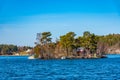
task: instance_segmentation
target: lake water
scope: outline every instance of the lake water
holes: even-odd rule
[[[5,56],[0,56],[0,80],[120,80],[120,55],[108,55],[108,58],[98,59],[77,59],[69,60],[71,59],[61,60],[30,60],[26,59],[29,57],[25,56],[22,57],[18,56],[11,56],[3,57]]]

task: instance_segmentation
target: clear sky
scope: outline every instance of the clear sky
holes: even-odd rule
[[[0,44],[13,44],[21,46],[25,45],[26,46],[34,46],[34,42],[36,41],[36,33],[42,32],[49,31],[52,33],[52,37],[54,41],[56,38],[60,38],[58,37],[70,31],[76,32],[77,36],[81,36],[84,31],[89,31],[98,35],[105,35],[111,33],[120,33],[120,0],[0,0]]]

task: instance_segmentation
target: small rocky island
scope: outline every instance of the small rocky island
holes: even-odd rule
[[[68,59],[85,58],[105,58],[106,56],[107,50],[108,52],[109,47],[114,46],[112,45],[120,44],[119,39],[120,39],[120,35],[118,34],[110,34],[106,36],[100,36],[93,34],[95,33],[90,33],[89,31],[85,31],[83,34],[83,36],[77,36],[76,38],[76,34],[73,32],[69,32],[64,35],[60,36],[58,40],[57,38],[55,42],[52,42],[51,34],[52,36],[51,32],[49,32],[37,33],[37,42],[35,42],[36,46],[34,48],[34,57],[40,59]],[[117,45],[119,46],[120,46],[120,45]]]

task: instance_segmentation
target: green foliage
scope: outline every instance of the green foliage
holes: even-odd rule
[[[85,50],[86,55],[90,55],[92,56],[96,55],[96,58],[99,54],[99,56],[105,53],[107,49],[111,46],[118,44],[119,45],[116,45],[120,47],[120,34],[111,34],[104,36],[99,36],[89,32],[90,31],[85,31],[83,34],[83,36],[79,36],[76,38],[75,39],[76,34],[73,32],[69,32],[64,35],[60,36],[60,39],[59,39],[55,42],[54,43],[50,40],[52,39],[51,37],[51,33],[49,32],[45,32],[41,33],[39,40],[41,44],[35,46],[34,51],[36,53],[35,57],[37,57],[41,56],[43,58],[47,58],[47,59],[51,57],[52,54],[52,57],[54,53],[58,55],[61,55],[62,52],[62,55],[67,56],[65,55],[70,56],[72,55],[70,54],[74,54],[72,53],[78,49],[78,48],[83,47]],[[97,52],[97,56],[96,54]]]
[[[62,46],[66,51],[66,52],[68,56],[68,50],[72,48],[74,44],[75,40],[74,38],[76,34],[74,32],[70,32],[65,35],[61,36],[60,37],[60,42]]]
[[[50,43],[52,38],[49,36],[53,35],[49,32],[43,32],[42,35],[41,39],[41,43],[44,44]]]
[[[34,48],[35,56],[37,58],[42,57],[40,58],[45,58],[45,56],[48,56],[48,58],[51,52],[52,50],[53,52],[52,47],[53,49],[53,44],[51,43],[51,39],[53,39],[49,36],[53,35],[49,32],[44,32],[42,33],[36,38],[40,40],[37,40],[41,42],[37,42],[41,44],[37,44]],[[38,34],[39,34],[39,33],[38,32]]]
[[[50,35],[51,37],[51,33],[49,32],[45,32],[41,33],[40,40],[39,40],[41,44],[35,46],[34,51],[36,53],[36,57],[39,57],[40,56],[45,58],[45,56],[50,56],[52,54],[57,52],[58,50],[58,55],[60,51],[61,52],[67,54],[68,57],[71,53],[73,51],[80,47],[83,47],[86,51],[86,53],[91,54],[99,53],[101,54],[105,53],[108,47],[118,44],[120,47],[119,43],[120,45],[120,35],[118,34],[111,34],[104,36],[99,36],[89,32],[90,31],[85,31],[83,34],[83,36],[79,36],[76,38],[75,39],[76,34],[73,32],[69,32],[64,35],[60,36],[60,39],[55,42],[56,43],[51,42],[52,37],[51,39]]]
[[[79,37],[75,40],[78,40],[76,42],[78,47],[84,47],[84,48],[89,50],[89,53],[95,53],[97,48],[97,43],[98,39],[96,35],[94,34],[92,34],[88,31],[86,31],[84,32],[82,37]]]
[[[98,45],[98,49],[99,49],[101,53],[106,53],[107,52],[107,48],[108,49],[111,47],[116,46],[113,48],[120,48],[119,42],[120,44],[120,34],[108,34],[110,35],[103,36],[99,36]]]
[[[31,49],[33,48],[28,46],[24,46],[20,47],[19,45],[19,47],[15,45],[13,45],[1,44],[0,47],[0,54],[3,55],[12,55],[13,53],[17,53],[26,51],[27,49]]]
[[[40,53],[41,51],[40,45],[36,45],[34,48],[35,58],[37,58],[42,54]]]
[[[90,37],[91,35],[92,34],[88,31],[86,31],[83,33],[83,37]]]
[[[108,49],[113,46],[115,46],[115,48],[120,48],[120,34],[111,34],[103,36],[99,36],[89,32],[90,31],[85,31],[83,34],[83,36],[79,36],[76,38],[75,39],[76,34],[73,32],[69,32],[64,35],[60,36],[60,40],[59,38],[56,42],[52,42],[51,34],[52,36],[51,32],[46,32],[40,33],[37,39],[39,39],[39,44],[37,44],[34,48],[35,57],[37,58],[41,57],[43,58],[47,58],[45,57],[50,58],[51,56],[55,56],[53,55],[54,53],[58,55],[61,53],[64,53],[66,55],[67,53],[67,56],[71,55],[71,53],[75,50],[80,47],[83,47],[86,51],[86,52],[91,54],[98,53],[102,54],[106,53],[107,49]],[[1,44],[0,47],[0,54],[3,55],[11,55],[15,52],[22,52],[27,50],[28,49],[32,49],[32,47],[25,46],[21,47],[17,47],[16,45],[6,45]]]
[[[17,46],[13,45],[7,45],[4,44],[0,45],[0,54],[5,55],[12,55],[14,53],[12,52],[17,52],[18,50]]]

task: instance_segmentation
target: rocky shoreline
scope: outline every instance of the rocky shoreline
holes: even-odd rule
[[[116,48],[112,47],[110,48],[108,48],[106,52],[110,54],[120,54],[120,48]]]

